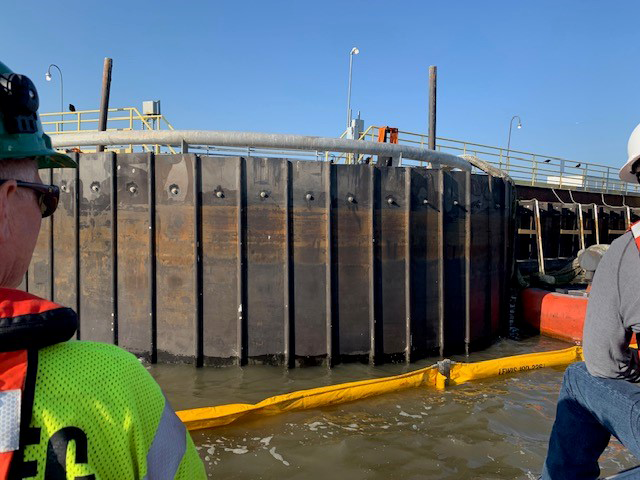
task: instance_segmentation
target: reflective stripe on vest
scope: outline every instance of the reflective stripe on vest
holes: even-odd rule
[[[0,353],[0,479],[6,480],[14,453],[19,449],[22,397],[27,371],[27,363],[28,357],[26,349],[14,352]]]
[[[186,429],[184,425],[177,416],[166,399],[163,412],[151,446],[147,454],[147,473],[143,480],[166,480],[174,479],[178,469],[186,450]]]

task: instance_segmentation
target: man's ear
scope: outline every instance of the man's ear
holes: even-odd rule
[[[12,197],[16,194],[17,184],[15,180],[8,180],[0,185],[0,245],[6,243],[10,235],[10,230],[9,221]]]

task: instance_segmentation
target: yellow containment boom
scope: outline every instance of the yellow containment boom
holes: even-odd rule
[[[451,366],[448,379],[443,375],[438,376],[436,388],[444,388],[445,384],[449,386],[458,385],[474,380],[514,373],[527,371],[556,366],[563,366],[583,359],[581,347],[576,346],[560,350],[519,355],[472,363],[457,363],[451,362]]]
[[[440,389],[478,379],[550,367],[567,365],[576,361],[582,360],[582,348],[577,346],[561,350],[520,355],[472,363],[460,363],[444,360],[435,365],[400,375],[340,384],[305,390],[270,397],[256,404],[231,404],[185,410],[176,412],[189,430],[206,429],[230,424],[243,417],[254,416],[273,415],[289,411],[310,409],[350,402],[369,397],[410,388],[423,386]]]

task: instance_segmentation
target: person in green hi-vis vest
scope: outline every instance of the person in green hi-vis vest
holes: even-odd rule
[[[16,74],[0,62],[0,480],[17,478],[94,480],[105,479],[206,479],[204,467],[188,432],[171,407],[157,384],[135,356],[113,345],[72,340],[78,325],[77,315],[73,310],[16,289],[27,271],[34,250],[42,219],[56,211],[60,192],[56,186],[42,184],[38,168],[78,167],[71,158],[52,149],[50,138],[44,133],[37,113],[39,102],[35,86],[26,76]]]

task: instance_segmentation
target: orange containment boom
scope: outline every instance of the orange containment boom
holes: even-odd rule
[[[581,342],[588,301],[587,297],[557,293],[535,288],[527,288],[522,291],[521,296],[522,317],[526,323],[538,330],[544,335],[572,342]]]
[[[526,323],[537,330],[543,335],[575,343],[582,343],[584,325],[587,309],[588,297],[552,292],[536,288],[526,288],[520,293],[521,316]],[[631,339],[632,344],[638,343],[634,332]]]

